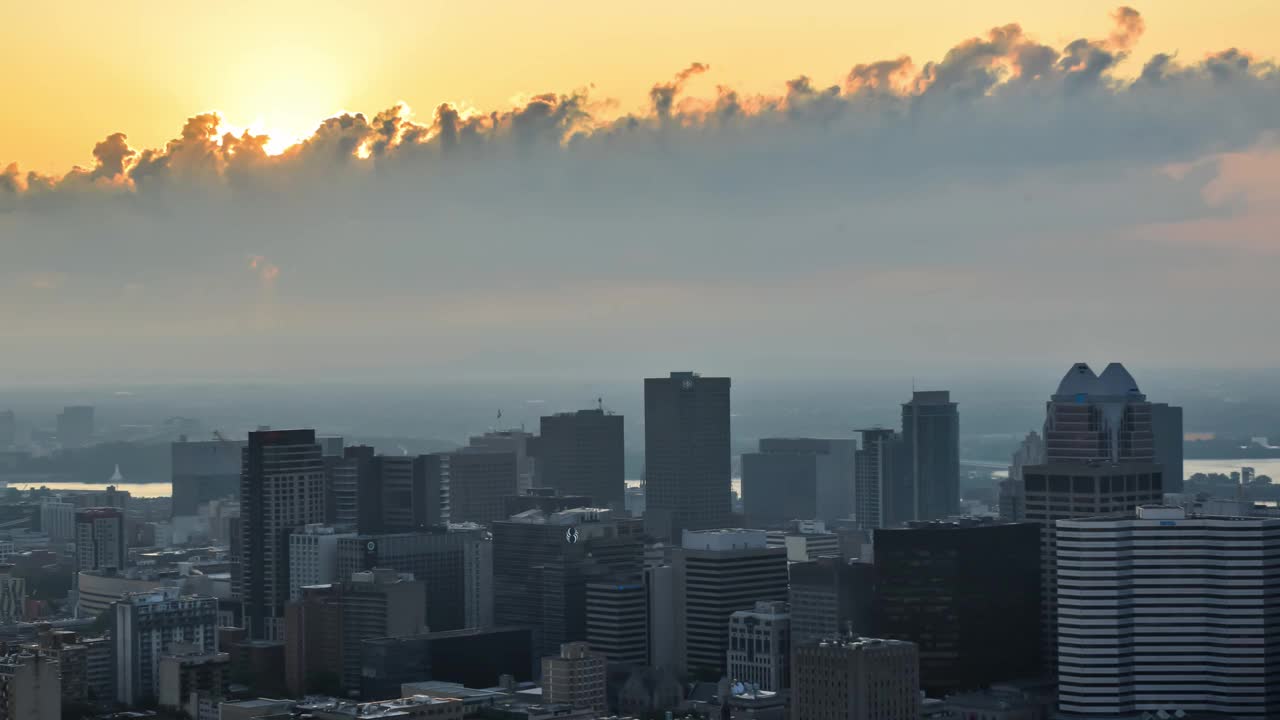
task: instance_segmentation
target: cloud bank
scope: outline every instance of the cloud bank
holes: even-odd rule
[[[648,111],[621,115],[587,91],[537,94],[513,107],[484,114],[444,103],[422,119],[401,104],[371,115],[348,113],[325,119],[310,137],[278,155],[268,155],[266,135],[225,133],[215,113],[195,115],[164,148],[135,149],[119,131],[93,147],[94,165],[54,177],[7,166],[0,175],[0,319],[22,343],[18,357],[33,368],[129,367],[141,346],[152,363],[196,369],[314,367],[540,368],[574,373],[576,363],[748,363],[752,370],[986,363],[991,353],[1028,363],[1108,352],[1160,364],[1225,362],[1218,346],[1231,340],[1215,317],[1265,323],[1278,229],[1270,195],[1280,117],[1280,69],[1235,47],[1197,60],[1169,53],[1132,57],[1145,23],[1133,8],[1118,8],[1102,35],[1050,48],[1013,23],[959,43],[939,60],[918,64],[907,56],[857,65],[834,83],[798,75],[776,95],[747,95],[720,85],[710,97],[689,93],[689,84],[714,79],[715,67],[696,62],[650,88]],[[102,338],[98,359],[64,357],[89,338]],[[1254,362],[1280,361],[1280,343],[1259,342]],[[359,343],[389,351],[372,357]],[[360,341],[334,344],[335,333]]]

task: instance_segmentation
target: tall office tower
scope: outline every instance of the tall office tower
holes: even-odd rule
[[[603,654],[612,666],[646,667],[648,655],[648,622],[646,589],[641,575],[631,577],[619,577],[588,582],[586,586],[586,639],[592,650]]]
[[[430,455],[435,464],[428,467],[427,472],[436,474],[427,482],[438,489],[447,499],[447,505],[441,509],[441,514],[450,522],[472,522],[486,524],[505,519],[505,498],[517,493],[519,457],[516,453],[467,448],[456,452]]]
[[[952,522],[914,523],[903,529],[879,529],[875,531],[875,636],[913,642],[918,647],[921,687],[932,697],[941,697],[961,691],[986,687],[998,681],[1037,676],[1042,658],[1041,627],[1039,529],[1037,525],[963,520]]]
[[[216,637],[218,601],[212,597],[181,595],[179,588],[163,587],[149,591],[127,594],[113,606],[112,642],[116,669],[116,698],[119,703],[136,706],[158,699],[160,659],[179,643],[210,652],[217,651]]]
[[[541,417],[540,435],[536,442],[536,460],[540,486],[556,489],[561,494],[589,495],[599,507],[607,507],[616,512],[624,511],[625,476],[623,416],[607,413],[602,409],[590,409]]]
[[[634,577],[640,573],[643,560],[642,522],[628,518],[614,518],[607,509],[577,509],[548,515],[532,510],[492,525],[496,624],[503,626],[528,626],[540,630],[538,656],[553,655],[562,643],[587,640],[586,584],[595,580]]]
[[[1151,403],[1152,430],[1154,437],[1154,461],[1164,467],[1164,493],[1182,493],[1184,480],[1183,459],[1183,408],[1165,403]]]
[[[542,658],[542,675],[543,697],[546,702],[564,704],[602,714],[607,713],[606,676],[606,657],[593,651],[586,642],[574,642],[561,645],[559,654]]]
[[[745,514],[753,527],[779,527],[796,519],[816,519],[831,523],[850,516],[853,512],[856,439],[764,438],[759,441],[759,452],[742,454],[742,492]]]
[[[788,580],[785,548],[768,548],[766,532],[757,530],[724,529],[701,531],[684,531],[682,546],[672,559],[683,584],[683,631],[686,669],[692,671],[723,676],[728,646],[728,622],[735,611],[752,609],[758,601],[786,601]]]
[[[239,488],[244,442],[219,439],[212,441],[189,441],[185,439],[171,444],[172,476],[172,516],[195,516],[199,514],[199,506],[210,501],[236,498]]]
[[[1058,681],[1060,710],[1071,717],[1154,717],[1161,712],[1236,718],[1280,718],[1280,623],[1280,586],[1275,569],[1280,566],[1280,518],[1188,517],[1181,508],[1142,506],[1131,515],[1060,520],[1057,524],[1059,622]]]
[[[789,600],[793,640],[796,644],[844,634],[871,634],[873,627],[873,613],[875,566],[869,563],[847,562],[838,557],[821,557],[813,561],[790,564]]]
[[[517,482],[517,492],[522,492],[534,487],[535,471],[535,459],[531,451],[537,439],[535,435],[521,430],[490,431],[478,436],[472,436],[469,440],[469,445],[459,452],[497,453],[501,454],[510,453],[515,455]]]
[[[0,656],[0,720],[62,720],[62,694],[59,664],[54,658],[24,650]]]
[[[6,450],[15,445],[17,438],[17,431],[16,416],[12,410],[0,411],[0,450]]]
[[[298,697],[309,694],[333,694],[339,692],[344,669],[343,649],[341,584],[303,586],[297,599],[286,606],[285,685],[291,695]]]
[[[913,518],[914,498],[904,470],[904,447],[901,436],[893,430],[881,428],[861,430],[861,448],[856,451],[855,461],[854,516],[859,529],[871,529],[892,526]]]
[[[831,638],[795,646],[792,662],[792,717],[796,720],[919,720],[920,704],[917,649],[912,643],[892,640],[872,639]]]
[[[1047,404],[1044,431],[1046,449],[1045,464],[1022,467],[1026,520],[1041,525],[1042,619],[1047,666],[1056,664],[1056,578],[1055,521],[1133,510],[1140,505],[1162,503],[1164,469],[1156,463],[1151,418],[1151,407],[1130,374],[1118,363],[1110,364],[1099,377],[1084,362],[1071,366]]]
[[[911,401],[902,405],[902,434],[906,463],[904,468],[914,499],[914,510],[911,520],[933,520],[956,514],[960,507],[959,480],[959,416],[956,403],[951,402],[949,391],[915,391]]]
[[[64,543],[75,539],[75,518],[76,508],[74,504],[69,502],[63,502],[55,498],[44,498],[41,503],[40,510],[41,531],[48,535],[51,542],[58,543]]]
[[[791,631],[789,610],[786,602],[757,602],[753,609],[734,612],[729,620],[729,648],[727,652],[727,675],[731,680],[749,684],[760,690],[775,692],[790,688]]]
[[[66,406],[56,419],[56,432],[58,440],[63,448],[79,448],[88,445],[92,439],[94,431],[94,417],[95,411],[92,406]]]
[[[344,447],[342,456],[323,456],[325,479],[325,500],[326,522],[333,525],[356,527],[365,532],[381,532],[381,493],[371,467],[375,452],[373,446],[361,446]]]
[[[243,456],[241,483],[241,572],[239,595],[243,599],[245,626],[251,639],[281,640],[285,604],[289,598],[288,533],[305,525],[324,522],[324,469],[320,445],[316,444],[314,430],[251,431]]]
[[[338,575],[337,551],[339,539],[356,537],[355,533],[338,531],[332,526],[320,524],[310,524],[289,534],[289,599],[294,602],[301,597],[301,587],[332,583],[341,577],[350,577],[349,573],[344,576]]]
[[[493,625],[493,543],[479,527],[437,527],[413,533],[369,534],[339,538],[337,545],[337,572],[339,578],[348,577],[355,572],[386,568],[413,575],[426,584],[427,623],[432,632]]]
[[[661,671],[674,673],[683,669],[684,659],[681,620],[683,604],[683,587],[675,566],[671,564],[646,564],[643,574],[646,604],[648,667]]]
[[[126,566],[127,559],[124,512],[119,508],[107,507],[81,509],[75,513],[75,533],[77,564],[77,570],[105,570],[110,569],[123,570]]]
[[[343,688],[348,692],[360,689],[361,662],[360,643],[365,640],[385,637],[415,635],[426,632],[426,585],[409,574],[380,568],[370,571],[353,573],[350,580],[341,584],[343,668]]]
[[[18,622],[23,619],[25,608],[26,593],[25,588],[25,578],[14,574],[14,566],[10,564],[0,564],[0,626]]]
[[[672,372],[668,378],[645,379],[645,446],[646,528],[650,534],[678,542],[684,529],[712,529],[726,525],[731,509],[730,379],[703,377],[691,372]]]

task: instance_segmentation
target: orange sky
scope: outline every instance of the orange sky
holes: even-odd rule
[[[212,4],[123,0],[113,3],[68,0],[57,3],[7,3],[0,11],[0,47],[5,48],[5,71],[0,74],[0,166],[15,160],[25,168],[54,173],[91,161],[92,145],[111,132],[126,131],[133,147],[156,147],[177,134],[186,116],[218,109],[228,125],[296,137],[309,133],[320,119],[340,109],[372,113],[402,99],[424,116],[440,101],[455,101],[483,109],[508,106],[516,96],[594,85],[595,98],[619,100],[622,111],[641,107],[648,87],[695,60],[709,63],[713,70],[690,85],[691,93],[705,93],[721,83],[749,92],[777,91],[788,78],[804,73],[823,83],[837,82],[853,64],[909,54],[919,63],[937,58],[958,41],[1007,22],[1019,22],[1038,40],[1060,47],[1077,36],[1104,37],[1115,0],[1054,3],[996,0],[860,3],[831,0],[796,0],[787,4],[757,0],[653,0],[642,5],[581,0],[536,3],[496,0],[484,3],[384,2],[366,6],[286,0],[268,3],[233,0]],[[1234,45],[1266,57],[1280,55],[1280,4],[1261,0],[1163,0],[1137,5],[1148,25],[1135,56],[1174,50],[1187,61]]]

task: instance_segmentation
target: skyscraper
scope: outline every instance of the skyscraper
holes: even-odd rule
[[[624,510],[625,474],[624,449],[624,420],[622,416],[606,412],[602,409],[589,409],[541,417],[540,434],[536,443],[536,457],[539,481],[542,486],[554,488],[563,495],[577,494],[591,497],[597,506],[620,512]]]
[[[468,446],[461,452],[509,453],[515,456],[516,476],[516,492],[524,492],[533,487],[535,475],[535,460],[532,453],[532,447],[537,439],[533,434],[520,429],[510,429],[508,430],[492,430],[481,435],[470,437]]]
[[[1023,466],[1026,520],[1040,524],[1044,644],[1048,666],[1057,661],[1056,566],[1055,521],[1118,512],[1131,512],[1140,505],[1163,502],[1163,468],[1155,462],[1150,403],[1139,389],[1136,382],[1122,365],[1112,362],[1099,377],[1085,363],[1072,365],[1047,403],[1044,430],[1046,463]]]
[[[920,709],[917,649],[912,643],[892,640],[857,638],[829,638],[796,646],[792,662],[792,717],[796,720],[920,720]]]
[[[428,478],[428,487],[439,487],[447,498],[447,520],[451,522],[471,522],[488,524],[505,518],[505,498],[517,494],[520,456],[512,452],[466,448],[457,452],[436,454],[425,457],[435,459],[435,464],[429,466],[428,473],[435,472],[438,479]]]
[[[1146,506],[1129,515],[1062,520],[1057,523],[1058,600],[1059,604],[1058,680],[1060,709],[1071,716],[1104,718],[1151,716],[1161,712],[1212,713],[1213,717],[1248,718],[1280,718],[1280,625],[1275,621],[1280,608],[1280,518],[1188,517],[1181,508]]]
[[[251,639],[281,640],[285,605],[289,598],[288,537],[292,530],[324,521],[324,468],[320,445],[316,443],[314,430],[251,431],[243,456],[241,483],[241,574],[239,589],[244,605],[244,621]]]
[[[1031,523],[1002,523],[966,519],[952,522],[911,523],[905,528],[875,530],[875,636],[915,642],[919,652],[921,686],[932,698],[985,687],[998,681],[1037,676],[1042,658],[1041,630],[1039,527]]]
[[[787,562],[785,548],[768,548],[766,533],[758,530],[722,529],[702,531],[685,531],[681,548],[673,556],[674,564],[683,584],[683,620],[686,668],[691,672],[720,676],[724,673],[728,646],[728,622],[735,611],[753,609],[757,601],[785,601],[787,597]]]
[[[200,442],[184,440],[171,444],[172,476],[172,516],[197,516],[199,506],[212,500],[235,497],[239,490],[244,442],[221,439]]]
[[[949,391],[915,391],[911,401],[902,405],[902,436],[906,461],[904,469],[914,500],[912,520],[933,520],[953,515],[959,511],[959,417],[956,403],[951,402]]]
[[[855,456],[854,517],[860,529],[871,529],[892,526],[913,518],[914,498],[904,467],[905,461],[901,436],[891,429],[872,428],[861,431],[862,443]]]
[[[710,529],[726,525],[731,510],[730,379],[704,377],[691,372],[673,372],[666,378],[645,379],[645,445],[646,529],[655,536],[679,540],[683,529]]]
[[[1155,461],[1164,468],[1164,493],[1182,493],[1184,479],[1183,462],[1183,408],[1165,403],[1151,403],[1151,413]]]
[[[77,570],[104,570],[109,569],[124,570],[127,560],[124,515],[122,509],[110,507],[81,509],[75,513],[75,532],[77,563]]]
[[[765,438],[758,441],[759,452],[742,454],[742,489],[744,512],[753,527],[779,527],[795,519],[816,519],[831,523],[850,516],[853,512],[856,441],[851,439],[783,438]]]
[[[127,594],[113,606],[112,636],[116,674],[116,701],[129,705],[138,705],[158,699],[160,660],[177,645],[184,645],[208,652],[217,651],[216,637],[218,600],[212,597],[181,595],[178,588],[162,587],[150,591]]]

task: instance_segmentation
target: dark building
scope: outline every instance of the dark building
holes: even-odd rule
[[[909,528],[875,530],[875,636],[914,642],[919,647],[921,687],[934,698],[957,692],[982,689],[995,682],[1038,675],[1041,659],[1039,527],[1035,524],[963,520],[952,522],[913,523]]]
[[[237,497],[239,490],[244,442],[223,440],[200,442],[184,440],[171,444],[172,472],[172,516],[197,516],[199,506],[212,500]]]
[[[916,391],[910,402],[902,404],[902,437],[905,455],[904,471],[914,499],[914,511],[910,519],[919,520],[933,520],[956,514],[960,507],[959,484],[959,417],[956,403],[951,402],[949,391]]]
[[[424,635],[373,639],[361,642],[362,676],[361,696],[370,699],[399,697],[401,684],[431,680],[458,683],[471,688],[495,687],[502,675],[510,675],[518,682],[531,681],[536,675],[535,664],[540,656],[534,653],[533,631],[529,628],[496,627],[492,628],[429,633]]]
[[[668,378],[649,378],[645,380],[645,447],[646,529],[654,536],[679,541],[683,529],[709,529],[727,526],[731,508],[730,379],[704,377],[691,372],[672,372]]]
[[[640,575],[643,562],[642,521],[626,518],[613,519],[608,510],[578,509],[549,515],[533,510],[492,525],[494,566],[495,620],[497,624],[532,627],[538,632],[536,651],[538,657],[557,654],[562,643],[587,639],[586,587],[589,582],[614,577],[631,578]]]
[[[324,520],[324,469],[321,452],[313,430],[251,431],[243,456],[241,483],[241,545],[239,594],[243,601],[246,627],[251,639],[277,640],[282,636],[285,603],[289,600],[288,534],[295,529]]]
[[[446,488],[445,495],[448,499],[448,522],[473,522],[486,524],[505,519],[505,498],[518,494],[518,457],[517,453],[492,451],[481,449],[464,449],[456,452],[435,454],[424,457],[433,459],[427,469],[427,473],[435,473],[433,481],[438,487]]]
[[[862,446],[855,453],[854,513],[857,529],[868,530],[884,527],[890,527],[914,518],[915,501],[906,467],[905,447],[901,435],[891,429],[872,428],[861,430]]]
[[[575,508],[596,507],[593,497],[582,495],[566,495],[562,494],[554,488],[540,488],[533,488],[522,494],[510,496],[504,499],[505,514],[508,517],[535,509],[547,514]]]
[[[354,572],[383,568],[409,573],[426,583],[427,624],[435,632],[487,625],[492,622],[493,545],[479,529],[467,530],[436,527],[413,533],[364,534],[338,540],[336,564],[338,578],[349,578]]]
[[[1151,403],[1151,414],[1155,462],[1163,467],[1163,490],[1167,493],[1182,493],[1184,479],[1183,456],[1183,408],[1165,403]]]
[[[286,606],[285,681],[290,694],[297,697],[309,694],[339,694],[344,668],[344,651],[342,627],[343,611],[339,585],[329,584],[303,587],[300,599]]]
[[[410,532],[442,523],[445,497],[442,487],[442,455],[405,456],[377,455],[371,446],[352,446],[344,448],[342,458],[326,458],[326,517],[331,524],[352,526],[362,533],[387,533]]]
[[[791,609],[791,632],[794,643],[848,634],[868,636],[874,633],[874,598],[875,566],[869,563],[849,562],[833,556],[789,565],[789,601]]]
[[[95,409],[91,406],[69,406],[64,408],[62,412],[57,415],[56,422],[56,430],[58,441],[63,448],[80,448],[89,444],[93,436],[95,424]]]
[[[602,409],[590,409],[541,417],[540,435],[535,444],[535,455],[540,485],[566,493],[592,497],[598,506],[621,512],[624,508],[625,480],[624,445],[624,418],[607,412]]]
[[[853,510],[856,440],[804,438],[766,438],[759,441],[759,452],[742,454],[742,491],[744,512],[751,527],[781,528],[793,519],[820,519],[828,523],[849,516]]]

